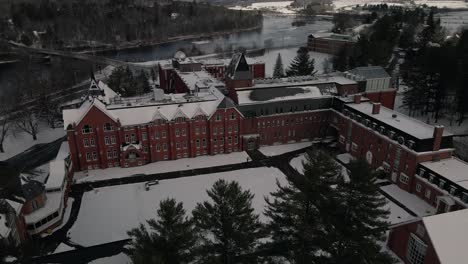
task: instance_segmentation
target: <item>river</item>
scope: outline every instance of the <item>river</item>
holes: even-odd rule
[[[231,47],[235,49],[239,47],[243,47],[249,49],[263,48],[266,41],[271,40],[274,48],[305,45],[308,35],[315,32],[328,31],[332,29],[332,23],[329,19],[319,18],[308,22],[305,26],[295,27],[291,25],[295,18],[293,15],[280,15],[264,14],[263,26],[261,30],[235,33],[223,36],[193,40],[182,40],[164,44],[148,47],[144,47],[119,51],[112,51],[101,53],[103,55],[115,59],[127,61],[145,61],[172,58],[175,52],[181,49],[190,50],[194,45],[205,54],[213,53],[217,47],[225,50]]]

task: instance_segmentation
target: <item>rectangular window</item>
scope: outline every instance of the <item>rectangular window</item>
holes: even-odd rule
[[[224,139],[222,136],[219,140],[220,144],[220,146],[223,146],[224,144]]]
[[[409,180],[409,177],[403,173],[401,173],[400,176],[400,182],[402,182],[404,184],[408,184]]]
[[[89,147],[89,142],[87,138],[85,138],[84,140],[83,138],[83,143],[85,147]]]
[[[167,145],[165,142],[163,145],[163,150],[166,151],[167,151]]]
[[[109,149],[107,152],[107,157],[108,159],[112,159],[112,153]]]
[[[142,134],[142,140],[147,140],[147,134],[148,133],[144,132]]]
[[[106,136],[105,139],[105,145],[109,145],[110,144],[110,140],[109,137]]]
[[[131,134],[131,141],[132,143],[136,143],[136,139],[135,134]]]
[[[156,147],[156,151],[159,152],[160,152],[161,148],[160,144],[157,144]]]
[[[91,155],[88,151],[86,154],[86,159],[87,161],[91,161]]]
[[[200,140],[198,139],[196,139],[196,147],[199,148],[200,146]]]
[[[238,132],[238,125],[236,125],[238,124],[234,125],[234,132]]]
[[[180,132],[178,128],[176,129],[175,130],[175,136],[178,137],[180,136]]]
[[[184,141],[183,144],[183,148],[186,149],[187,149],[187,141]]]
[[[431,199],[431,190],[430,189],[426,189],[425,193],[425,197],[428,199]]]
[[[182,136],[186,136],[186,130],[184,127],[182,130]]]
[[[166,131],[162,131],[162,138],[166,138]]]
[[[112,135],[111,138],[111,142],[112,144],[116,144],[116,139],[115,135]]]
[[[200,132],[199,127],[195,127],[195,134],[198,135],[199,135]]]
[[[345,137],[341,135],[340,135],[339,139],[339,143],[344,144],[345,142]]]
[[[159,139],[159,131],[155,131],[155,138],[158,139]]]
[[[206,126],[202,126],[202,133],[205,134],[206,134]]]
[[[217,140],[215,137],[213,140],[213,145],[216,146],[217,146]]]
[[[238,138],[236,137],[234,137],[234,144],[238,144]]]
[[[218,114],[216,116],[216,121],[221,121],[221,116],[222,115]]]
[[[353,143],[352,144],[352,148],[351,146],[352,151],[357,151],[358,147],[357,144]]]
[[[207,146],[206,141],[205,137],[204,139],[203,137],[202,142],[203,147],[206,147]]]
[[[129,139],[129,135],[127,133],[125,136],[125,143],[128,144],[130,143]]]
[[[180,143],[178,141],[176,144],[176,149],[180,149],[181,147]]]
[[[93,159],[93,160],[97,160],[97,153],[95,152],[92,153]]]
[[[148,153],[148,147],[146,144],[143,148],[144,153]]]
[[[224,133],[224,128],[222,127],[219,128],[219,133],[222,134]]]
[[[213,129],[213,134],[217,134],[217,128],[215,126]]]
[[[118,155],[117,150],[113,150],[113,156],[114,158],[118,158]]]
[[[228,144],[232,144],[232,138],[230,137],[228,137]]]
[[[232,127],[230,126],[228,126],[228,133],[232,133]]]
[[[413,234],[410,234],[410,238],[409,238],[406,256],[408,263],[413,264],[423,264],[424,262],[425,257],[427,249],[427,245],[420,238]]]
[[[90,141],[90,146],[94,147],[95,146],[95,142],[94,138],[91,138]]]

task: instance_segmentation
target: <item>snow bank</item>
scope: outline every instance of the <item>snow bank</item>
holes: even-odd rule
[[[381,191],[382,190],[389,195],[404,205],[410,210],[419,216],[424,216],[431,215],[435,214],[435,208],[421,199],[415,195],[407,192],[401,189],[395,184],[391,184],[386,186],[381,187]]]
[[[160,201],[166,198],[174,198],[184,204],[184,208],[190,213],[197,203],[208,199],[206,191],[217,179],[236,180],[245,189],[249,189],[255,196],[252,203],[256,213],[261,215],[265,205],[264,196],[268,196],[270,192],[276,190],[276,179],[285,184],[287,179],[278,169],[274,168],[261,167],[257,168],[210,174],[160,181],[159,185],[153,185],[149,191],[145,191],[144,183],[133,184],[99,188],[84,194],[79,214],[75,223],[68,234],[72,242],[87,246],[110,242],[128,238],[126,232],[151,218],[155,218],[157,208]],[[260,215],[260,220],[265,221],[265,217]]]
[[[260,152],[267,156],[274,156],[279,155],[290,152],[305,148],[310,146],[314,143],[312,142],[302,142],[298,143],[294,143],[278,145],[268,146],[263,146],[259,148]]]
[[[131,264],[132,262],[130,258],[125,254],[124,253],[120,253],[120,254],[109,257],[97,259],[90,262],[88,263],[91,264]]]

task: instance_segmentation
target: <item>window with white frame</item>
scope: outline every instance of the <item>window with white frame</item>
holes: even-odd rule
[[[410,238],[409,238],[406,256],[408,263],[413,264],[423,264],[427,249],[427,245],[420,238],[413,234],[410,234]]]
[[[95,152],[92,153],[93,159],[93,160],[97,160],[97,153]]]
[[[442,190],[444,187],[446,182],[445,181],[445,180],[440,179],[439,182],[439,186]]]
[[[95,142],[94,138],[91,138],[90,141],[90,146],[94,147],[95,146]]]
[[[83,138],[83,143],[84,147],[89,147],[89,142],[87,138],[85,138],[84,140]]]
[[[230,126],[228,126],[228,133],[232,133],[232,127]]]
[[[89,125],[84,125],[82,129],[82,134],[88,134],[93,132],[93,130],[91,126]]]
[[[236,137],[238,136],[234,137],[234,144],[238,144],[238,137]]]
[[[148,153],[148,147],[146,144],[143,148],[143,152],[146,153]]]
[[[217,140],[215,137],[213,140],[213,145],[216,146],[217,146]]]
[[[115,135],[112,135],[111,138],[111,143],[114,144],[116,143],[116,139]]]
[[[113,156],[114,158],[118,158],[118,154],[117,150],[113,150]]]
[[[144,132],[142,134],[142,140],[147,140],[147,134],[148,133]]]
[[[105,139],[105,145],[109,145],[110,143],[110,138],[106,136]]]
[[[175,136],[178,137],[180,136],[180,132],[178,128],[176,128],[175,131]]]
[[[198,139],[196,139],[196,147],[199,148],[200,146],[200,140]]]
[[[155,139],[159,139],[159,131],[155,131]]]
[[[206,126],[202,126],[202,134],[206,134]]]
[[[213,129],[213,134],[217,134],[217,128],[215,126]]]
[[[136,138],[135,134],[131,134],[131,141],[132,143],[136,143]]]
[[[112,153],[109,149],[107,152],[107,157],[108,159],[112,159]]]
[[[199,135],[200,131],[199,127],[197,127],[199,126],[195,127],[195,134],[198,135]]]
[[[218,114],[216,116],[216,121],[221,121],[221,116],[222,115]]]
[[[162,131],[162,132],[161,135],[162,133],[162,138],[166,138],[166,131]]]
[[[357,144],[353,143],[352,143],[351,147],[352,151],[357,151],[358,147]]]
[[[402,182],[404,184],[408,184],[409,182],[409,176],[405,175],[407,174],[401,173],[400,174],[400,182]]]
[[[224,133],[224,128],[222,127],[219,128],[219,133],[222,134]]]
[[[127,135],[129,134],[125,135],[125,143],[129,144],[130,143],[129,139],[129,135]]]
[[[156,151],[159,152],[160,152],[161,148],[160,144],[157,144],[156,147]]]
[[[163,145],[163,150],[166,151],[167,151],[167,145],[165,142]]]
[[[114,129],[113,125],[110,123],[105,123],[104,126],[104,131],[113,131]]]
[[[417,183],[416,186],[416,190],[417,192],[421,192],[422,187],[421,184]]]
[[[182,128],[182,136],[186,136],[186,129],[184,128]]]
[[[428,199],[432,198],[431,197],[431,190],[430,189],[426,189],[425,193],[425,197]]]
[[[234,120],[236,118],[235,113],[231,113],[231,120]]]
[[[229,135],[228,140],[228,144],[232,144],[232,139]]]
[[[87,161],[91,161],[91,155],[88,151],[86,154],[86,159]]]
[[[176,149],[180,149],[181,147],[180,143],[178,141],[176,144]]]
[[[187,141],[183,141],[183,148],[186,149],[187,149]]]
[[[222,136],[219,140],[221,146],[225,145],[224,144],[224,139]]]

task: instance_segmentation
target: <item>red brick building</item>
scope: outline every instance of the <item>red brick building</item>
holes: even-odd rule
[[[321,36],[315,35],[309,35],[307,41],[307,46],[310,51],[313,51],[335,55],[344,49],[350,49],[355,45],[355,40],[351,36],[347,35],[329,33],[325,35]]]

